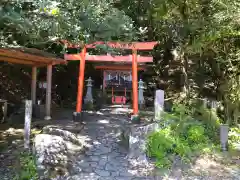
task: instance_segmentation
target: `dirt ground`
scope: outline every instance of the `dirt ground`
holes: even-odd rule
[[[179,172],[177,167],[169,176],[163,177],[163,179],[195,179],[224,180],[233,179],[240,180],[240,152],[234,151],[229,152],[216,154],[210,156],[206,155],[204,156],[198,157],[193,165],[183,171],[179,170]],[[6,124],[1,124],[0,129],[0,180],[8,180],[13,179],[14,174],[16,170],[18,163],[18,156],[21,151],[23,151],[23,132],[24,134],[23,124],[15,125],[15,127],[12,127]],[[48,124],[57,123],[53,121],[39,121],[32,123],[33,127],[31,133],[32,138],[37,134],[41,132],[41,128]],[[63,113],[63,111],[60,112]]]

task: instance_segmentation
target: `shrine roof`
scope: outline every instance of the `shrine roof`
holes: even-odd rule
[[[59,64],[65,64],[66,62],[64,59],[56,57],[56,55],[45,52],[37,49],[29,48],[0,48],[0,61],[2,61],[10,63],[27,65],[32,66],[44,66],[50,64],[54,65]]]

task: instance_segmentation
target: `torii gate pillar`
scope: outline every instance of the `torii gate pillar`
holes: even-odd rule
[[[81,54],[81,58],[79,66],[79,70],[78,85],[77,99],[76,112],[73,113],[73,120],[76,121],[81,121],[81,119],[82,113],[81,115],[82,107],[82,101],[84,86],[84,79],[85,65],[86,49],[86,47],[83,47]]]
[[[137,116],[138,112],[138,78],[137,61],[137,50],[135,49],[133,49],[132,54],[132,81],[133,97],[133,115],[136,116]]]

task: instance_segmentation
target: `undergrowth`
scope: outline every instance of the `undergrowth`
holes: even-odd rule
[[[218,150],[218,148],[216,139],[218,138],[220,121],[214,112],[211,112],[203,108],[198,108],[197,110],[192,106],[174,105],[172,113],[165,113],[163,119],[160,123],[161,128],[157,131],[149,135],[147,145],[147,156],[156,158],[156,166],[160,168],[170,168],[176,156],[180,156],[182,161],[185,163],[190,163],[192,157],[206,153],[214,152],[212,150]],[[198,114],[198,116],[195,115]]]
[[[35,162],[35,158],[34,157],[31,153],[27,152],[21,152],[19,156],[19,168],[17,173],[14,179],[15,180],[38,180],[37,170]]]
[[[239,144],[240,144],[240,128],[234,127],[235,128],[231,128],[229,132],[229,144],[230,148],[234,149],[232,150],[236,149],[236,145]]]

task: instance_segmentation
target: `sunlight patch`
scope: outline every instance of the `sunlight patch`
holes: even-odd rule
[[[109,124],[109,120],[98,120],[99,123],[104,124]]]

